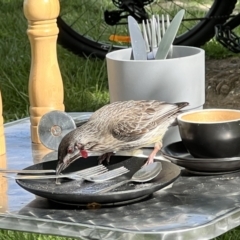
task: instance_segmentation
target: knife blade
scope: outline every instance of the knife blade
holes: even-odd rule
[[[147,54],[145,44],[140,28],[137,21],[131,16],[128,16],[128,26],[131,40],[132,52],[134,61],[135,60],[147,60]]]
[[[30,179],[28,180],[44,179],[50,179],[65,178],[69,178],[67,177],[71,178],[71,174],[63,174],[61,175],[22,175],[10,176],[4,175],[3,177],[11,179],[20,180],[26,180]],[[81,178],[80,176],[79,179]]]
[[[56,170],[52,169],[46,170],[26,170],[28,169],[24,170],[20,170],[8,169],[4,169],[0,168],[0,173],[21,173],[32,174],[36,174],[51,173],[56,173]]]
[[[171,46],[175,38],[181,23],[185,12],[185,10],[183,9],[176,14],[166,31],[160,43],[156,54],[155,59],[166,59],[167,56]]]

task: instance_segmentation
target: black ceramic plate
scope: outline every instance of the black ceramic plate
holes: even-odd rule
[[[101,203],[108,203],[121,202],[138,198],[149,195],[158,190],[165,187],[177,179],[181,171],[179,167],[167,161],[161,161],[162,165],[162,170],[158,176],[152,181],[145,183],[130,183],[122,186],[112,191],[105,193],[94,194],[94,191],[105,187],[111,185],[124,179],[128,179],[146,162],[146,158],[131,157],[123,156],[112,156],[109,166],[107,164],[108,169],[113,169],[123,165],[131,171],[122,176],[104,183],[92,183],[80,180],[72,180],[64,179],[61,185],[55,185],[55,179],[29,180],[18,180],[16,181],[21,187],[30,192],[39,196],[52,200],[58,201],[62,203],[94,203],[92,202]],[[86,159],[79,159],[67,168],[65,172],[70,172],[83,169],[97,165],[98,161],[98,157],[90,157]],[[26,169],[55,169],[56,167],[57,161],[49,161],[27,167]]]
[[[240,157],[226,158],[195,158],[188,152],[186,148],[182,142],[177,142],[170,144],[165,147],[161,150],[164,156],[172,162],[187,169],[194,171],[201,172],[224,172],[235,171],[240,169]]]
[[[218,175],[229,174],[239,172],[240,170],[233,171],[223,172],[200,172],[187,169],[184,169],[186,172],[192,175],[199,176],[209,176]]]
[[[119,206],[126,205],[130,204],[144,201],[149,199],[152,197],[152,193],[151,195],[147,195],[137,198],[129,200],[116,202],[108,203],[99,203],[95,202],[89,203],[77,203],[65,202],[67,201],[62,202],[55,200],[49,199],[49,203],[55,208],[57,208],[62,209],[63,207],[68,209],[74,208],[72,209],[81,208],[96,209],[106,207],[114,207]]]

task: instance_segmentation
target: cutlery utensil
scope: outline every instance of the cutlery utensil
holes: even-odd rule
[[[120,167],[115,169],[114,169],[100,175],[88,177],[83,177],[85,181],[86,180],[92,182],[100,182],[98,183],[102,182],[115,178],[124,174],[130,171],[126,168],[124,167]]]
[[[157,48],[158,44],[157,46],[157,39],[156,32],[157,24],[154,14],[151,19],[151,36],[152,34],[151,39],[151,51],[153,51],[153,49]]]
[[[145,42],[143,38],[142,34],[137,21],[131,16],[128,16],[128,26],[131,40],[132,52],[134,61],[135,60],[147,60],[147,56],[146,51]]]
[[[0,173],[13,173],[18,174],[16,173],[31,174],[38,174],[49,173],[53,173],[57,172],[53,169],[45,170],[20,170],[10,169],[6,169],[0,168]]]
[[[92,182],[102,182],[118,177],[130,171],[124,167],[120,167],[109,171],[106,167],[100,167],[102,168],[97,168],[90,170],[92,171],[87,170],[83,170],[67,174],[55,175],[33,176],[19,176],[11,177],[9,178],[18,179],[48,179],[57,178],[55,179],[64,178],[68,178],[74,180],[79,180],[83,179]]]
[[[167,56],[173,42],[176,36],[178,30],[182,21],[185,11],[186,10],[182,9],[176,14],[166,31],[162,38],[160,43],[156,54],[155,59],[166,59]]]
[[[145,43],[146,52],[149,53],[150,51],[150,47],[149,38],[150,30],[148,20],[145,25],[145,21],[143,19],[142,24],[142,32]]]
[[[173,50],[173,44],[171,44],[167,57],[168,58],[172,58]],[[167,13],[166,18],[166,24],[167,22],[166,30],[170,25],[169,15]]]
[[[69,181],[56,187],[55,179],[45,180],[16,180],[16,182],[20,187],[29,192],[44,198],[70,206],[74,204],[79,207],[80,206],[89,207],[89,203],[99,203],[103,206],[112,206],[128,204],[134,201],[139,201],[140,198],[147,197],[151,194],[167,186],[176,180],[180,176],[181,172],[179,167],[169,161],[159,160],[162,165],[162,170],[156,178],[146,184],[127,184],[118,189],[102,194],[96,194],[93,192],[106,187],[125,179],[129,178],[143,166],[146,160],[146,157],[124,156],[113,155],[110,162],[107,166],[109,170],[124,166],[131,171],[122,176],[112,180],[102,183],[90,183],[87,181]],[[99,160],[98,156],[91,156],[85,161],[75,161],[73,164],[69,166],[69,171],[73,172],[77,169],[79,170],[88,168],[97,165]],[[47,162],[43,162],[29,166],[29,169],[55,169],[57,164],[57,160]]]
[[[145,43],[145,45],[147,53],[147,59],[151,60],[154,59],[157,51],[157,48],[159,45],[163,36],[164,36],[166,30],[169,26],[170,24],[169,15],[167,14],[166,16],[162,15],[160,21],[160,16],[158,15],[153,15],[150,20],[145,22],[143,19],[142,24],[142,32]],[[172,44],[171,46],[168,55],[171,59],[172,53]]]
[[[140,183],[147,182],[153,179],[161,172],[162,168],[162,164],[159,162],[155,162],[147,165],[145,165],[133,175],[131,179],[125,180],[115,184],[109,187],[101,189],[93,193],[105,193],[123,185],[132,182],[136,182]]]
[[[7,176],[3,176],[5,177],[13,179],[52,179],[67,178],[75,180],[77,179],[81,179],[84,177],[89,177],[97,175],[108,171],[108,169],[103,165],[99,165],[97,166],[96,166],[82,170],[64,174],[56,175],[25,175]]]

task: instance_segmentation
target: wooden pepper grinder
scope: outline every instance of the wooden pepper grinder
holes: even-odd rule
[[[57,59],[56,46],[57,36],[59,31],[56,23],[56,19],[59,14],[60,9],[59,4],[59,0],[24,0],[24,12],[25,16],[28,20],[28,28],[27,32],[31,46],[31,67],[29,81],[30,118],[31,124],[31,137],[33,143],[40,143],[37,128],[42,115],[53,110],[60,110],[64,111],[63,96],[63,85],[60,71]]]
[[[0,94],[0,156],[6,153],[5,139],[4,132],[3,122],[2,111],[2,102],[1,91]]]

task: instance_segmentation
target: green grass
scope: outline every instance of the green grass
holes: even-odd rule
[[[2,92],[3,104],[3,114],[5,121],[11,121],[16,119],[25,117],[29,115],[28,83],[30,64],[30,48],[28,39],[26,34],[27,22],[23,15],[22,6],[22,1],[16,0],[0,0],[1,9],[0,14],[0,81],[0,88]],[[95,59],[85,59],[77,57],[64,49],[58,46],[58,58],[64,85],[64,90],[65,98],[64,103],[67,111],[94,111],[109,101],[107,81],[106,62]],[[69,240],[73,238],[67,238],[38,234],[25,233],[14,231],[4,230],[0,230],[0,239],[8,240],[12,239],[29,240]],[[220,58],[232,56],[233,54],[219,45],[214,40],[203,46],[206,51],[206,56],[210,58]],[[221,240],[240,239],[240,228],[237,228],[215,239]]]
[[[29,233],[16,231],[5,230],[1,230],[0,233],[0,239],[3,240],[76,240],[76,238],[70,238],[54,236],[50,235],[36,234]]]
[[[0,67],[0,88],[2,92],[3,104],[3,114],[5,122],[28,116],[29,101],[28,96],[28,83],[30,64],[30,45],[26,34],[27,22],[23,15],[22,6],[22,2],[15,0],[0,0],[1,6],[0,18],[1,22],[0,29],[0,56],[1,60]],[[67,111],[92,111],[107,103],[109,99],[107,81],[106,62],[95,59],[84,59],[74,55],[62,48],[58,46],[57,50],[59,63],[64,85],[64,93],[65,98],[64,103]],[[210,41],[205,47],[207,57],[212,58],[218,58],[227,57],[234,54],[225,49],[214,41]]]
[[[23,15],[22,6],[22,2],[15,0],[8,1],[4,0],[1,4],[0,21],[1,19],[0,32],[0,57],[1,61],[0,66],[0,88],[2,93],[3,103],[3,114],[5,121],[9,121],[28,116],[29,101],[28,96],[28,84],[30,65],[30,45],[26,34],[27,22]],[[62,48],[58,46],[58,59],[64,85],[64,103],[67,111],[90,111],[95,110],[109,101],[107,82],[106,62],[95,59],[84,59],[74,55]]]
[[[227,49],[218,43],[215,39],[211,39],[210,41],[203,46],[204,51],[205,49],[206,58],[209,59],[223,59],[234,56],[239,56],[239,54],[234,54],[236,53],[231,52]]]

